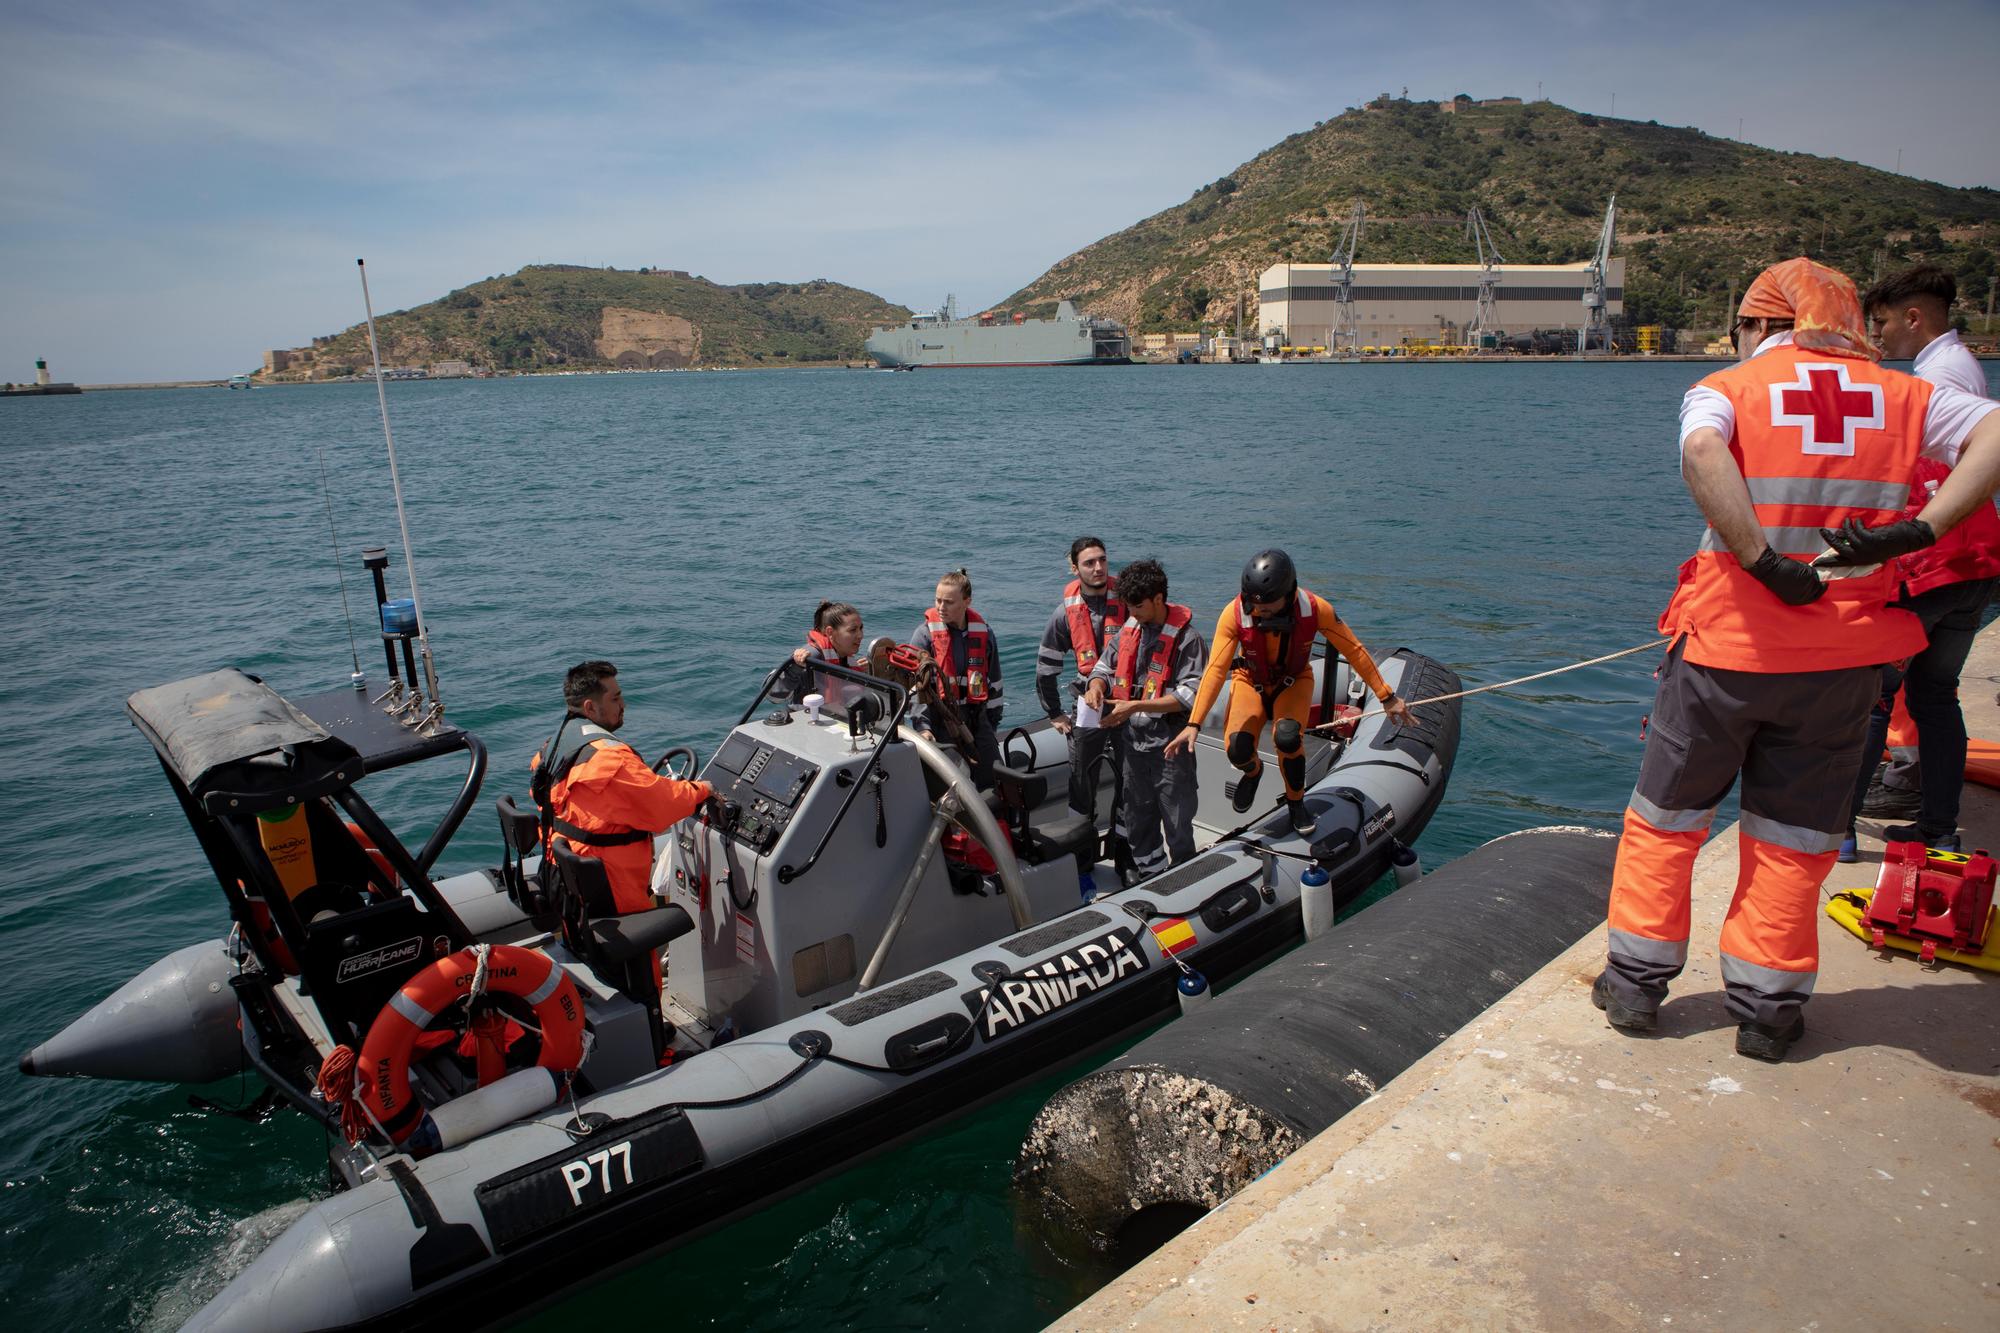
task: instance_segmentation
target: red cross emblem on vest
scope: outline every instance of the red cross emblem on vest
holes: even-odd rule
[[[1799,426],[1802,432],[1801,452],[1811,455],[1853,456],[1857,430],[1885,428],[1884,391],[1879,384],[1850,382],[1848,368],[1840,363],[1797,363],[1795,380],[1770,385],[1773,426]]]

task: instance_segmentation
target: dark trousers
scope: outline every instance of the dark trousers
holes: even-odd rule
[[[1932,589],[1900,604],[1922,620],[1929,644],[1905,664],[1889,664],[1882,667],[1880,696],[1872,710],[1850,816],[1850,825],[1864,798],[1887,737],[1897,689],[1904,690],[1911,719],[1918,729],[1918,768],[1921,779],[1918,824],[1926,837],[1942,836],[1957,830],[1967,743],[1963,714],[1957,696],[1960,672],[1979,627],[1980,616],[2000,579],[1964,581]]]
[[[1689,955],[1692,874],[1716,808],[1740,776],[1739,881],[1719,939],[1726,1011],[1736,1020],[1788,1026],[1814,987],[1818,960],[1817,913],[1821,883],[1832,866],[1860,753],[1855,747],[1879,672],[1869,666],[1799,673],[1750,673],[1685,663],[1678,644],[1663,665],[1636,787],[1629,801],[1611,889],[1606,983],[1621,1004],[1647,1013],[1657,1009]]]
[[[1098,800],[1099,782],[1120,761],[1119,729],[1073,727],[1068,735],[1069,773],[1068,798],[1070,808],[1079,813],[1098,815],[1097,805],[1109,804]]]
[[[1195,759],[1190,751],[1166,760],[1162,749],[1143,751],[1127,744],[1123,749],[1122,823],[1137,872],[1146,877],[1193,858],[1195,851],[1192,828],[1197,798]]]

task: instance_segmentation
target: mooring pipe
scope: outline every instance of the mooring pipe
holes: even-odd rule
[[[1534,974],[1603,921],[1617,839],[1593,830],[1544,828],[1498,838],[1367,909],[1137,1044],[1120,1059],[1062,1088],[1031,1125],[1013,1174],[1032,1215],[1102,1251],[1187,1224],[1269,1170]]]

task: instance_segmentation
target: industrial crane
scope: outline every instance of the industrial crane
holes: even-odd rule
[[[1466,236],[1473,241],[1481,269],[1477,311],[1470,333],[1475,347],[1480,345],[1482,335],[1499,333],[1495,304],[1503,260],[1492,240],[1489,229],[1479,208],[1475,206],[1469,210],[1466,219]]]
[[[1616,215],[1614,193],[1608,204],[1595,255],[1590,264],[1591,286],[1583,295],[1586,312],[1586,323],[1579,351],[1588,353],[1594,342],[1602,351],[1611,351],[1607,298],[1607,282]]]
[[[1337,274],[1334,320],[1329,335],[1329,351],[1335,355],[1358,355],[1359,333],[1353,310],[1353,272],[1354,258],[1365,217],[1365,204],[1357,197],[1337,248],[1331,260],[1331,265]]]

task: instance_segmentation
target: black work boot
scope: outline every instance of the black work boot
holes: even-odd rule
[[[1288,799],[1286,803],[1292,831],[1302,838],[1311,836],[1317,828],[1316,819],[1306,806],[1302,799]]]
[[[1735,1048],[1738,1055],[1774,1063],[1782,1060],[1794,1042],[1802,1036],[1805,1030],[1802,1014],[1798,1014],[1789,1027],[1747,1022],[1738,1025]]]
[[[1254,770],[1238,777],[1232,795],[1232,802],[1234,810],[1239,813],[1247,813],[1254,803],[1256,793],[1263,771],[1263,764]]]
[[[1883,836],[1885,842],[1921,842],[1929,849],[1956,853],[1961,851],[1962,845],[1956,829],[1942,830],[1927,830],[1919,823],[1915,824],[1889,826],[1884,829]]]
[[[1604,1012],[1610,1025],[1623,1032],[1637,1034],[1653,1032],[1658,1024],[1656,1012],[1628,1008],[1612,995],[1606,976],[1602,972],[1592,985],[1591,998],[1595,1006]]]

